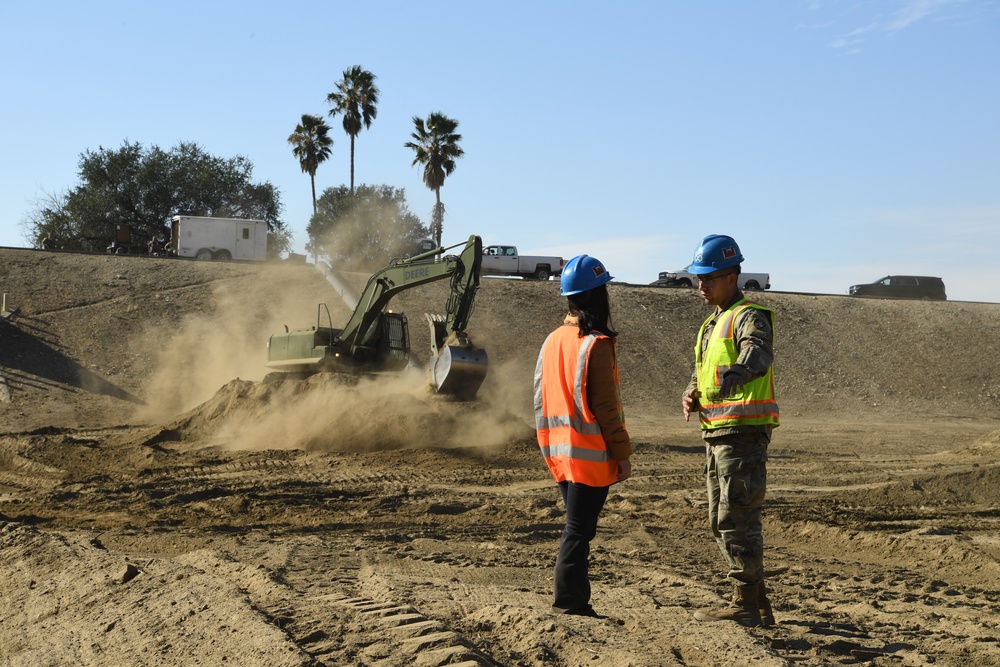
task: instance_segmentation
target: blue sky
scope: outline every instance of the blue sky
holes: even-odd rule
[[[648,284],[662,270],[683,267],[704,235],[722,232],[736,237],[746,257],[745,270],[770,272],[773,289],[843,294],[849,285],[900,272],[943,276],[951,299],[1000,302],[1000,6],[995,0],[819,0],[775,2],[590,1],[296,2],[216,1],[156,3],[0,0],[0,245],[25,246],[21,223],[44,196],[77,186],[79,155],[88,149],[117,148],[126,140],[167,148],[192,140],[217,157],[247,156],[254,165],[254,179],[277,186],[297,251],[304,247],[311,206],[308,175],[302,173],[286,140],[304,112],[327,116],[326,96],[348,67],[358,64],[376,75],[381,97],[376,122],[356,140],[356,182],[404,187],[411,210],[427,222],[434,203],[407,148],[413,116],[439,111],[459,121],[465,154],[442,190],[445,243],[458,243],[474,232],[488,243],[517,244],[523,253],[598,256],[618,280]],[[317,190],[349,182],[349,139],[333,118],[334,155],[317,172]]]

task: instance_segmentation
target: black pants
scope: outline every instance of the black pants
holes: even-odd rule
[[[608,496],[609,487],[593,487],[565,481],[558,484],[566,509],[566,525],[562,534],[554,572],[554,598],[553,611],[563,613],[579,613],[590,609],[591,590],[588,573],[589,565],[590,542],[596,535],[598,518]]]

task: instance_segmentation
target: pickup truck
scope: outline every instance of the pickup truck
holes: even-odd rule
[[[516,247],[507,245],[491,245],[483,247],[482,256],[481,271],[482,275],[520,276],[525,279],[547,280],[551,277],[560,275],[565,264],[565,260],[561,257],[549,256],[531,256],[519,255]]]
[[[654,281],[650,285],[668,287],[691,287],[697,285],[697,276],[688,271],[689,266],[681,270],[660,272],[658,280]],[[741,272],[738,281],[739,288],[744,291],[764,290],[770,288],[770,278],[768,273],[759,273]]]

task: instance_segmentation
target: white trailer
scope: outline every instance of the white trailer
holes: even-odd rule
[[[177,215],[172,217],[171,232],[171,242],[178,257],[191,257],[201,260],[217,259],[222,260],[236,259],[262,261],[266,259],[267,245],[267,223],[262,220],[213,217],[202,217]]]

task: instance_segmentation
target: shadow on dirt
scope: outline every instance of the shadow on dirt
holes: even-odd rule
[[[697,445],[691,446],[687,445],[657,444],[632,441],[633,452],[656,452],[660,453],[673,452],[681,454],[697,454],[704,455],[705,449],[704,445]]]
[[[915,650],[916,646],[910,643],[898,642],[886,644],[873,639],[864,629],[852,624],[792,621],[781,621],[781,627],[794,630],[796,637],[772,642],[772,648],[780,652],[786,650],[797,652],[806,652],[828,657],[839,662],[846,660],[865,662],[883,658],[900,658],[896,653]]]
[[[0,527],[3,523],[24,524],[22,525],[39,526],[49,523],[54,520],[50,517],[42,517],[34,514],[11,516],[0,513]]]
[[[8,391],[12,393],[29,389],[60,390],[72,393],[80,391],[108,396],[142,405],[142,400],[107,380],[98,374],[80,365],[55,346],[42,339],[46,331],[42,320],[20,317],[0,328],[0,370],[5,378]]]

